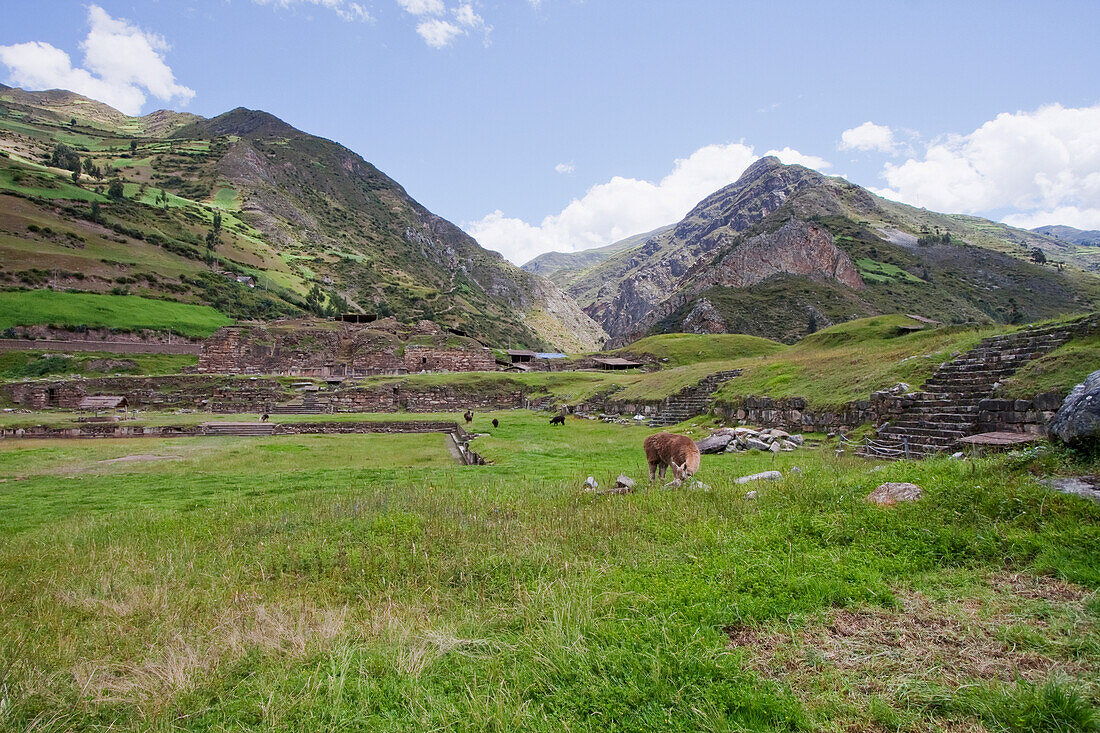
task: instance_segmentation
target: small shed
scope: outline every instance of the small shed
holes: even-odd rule
[[[521,350],[509,349],[507,352],[513,364],[529,362],[536,358],[536,353],[529,350]]]
[[[97,396],[85,396],[79,404],[79,410],[92,410],[97,411],[102,410],[127,409],[127,399],[123,396],[107,396],[99,395]]]
[[[642,363],[618,357],[598,357],[593,360],[601,369],[608,370],[620,370],[643,367]]]

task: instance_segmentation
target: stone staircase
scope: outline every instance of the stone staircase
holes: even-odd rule
[[[248,436],[252,437],[273,435],[276,427],[273,423],[247,422],[212,422],[202,424],[203,434],[214,436]]]
[[[711,395],[724,382],[741,374],[741,369],[716,372],[707,376],[697,385],[687,388],[665,400],[660,407],[658,412],[649,422],[650,427],[662,427],[677,424],[686,420],[706,413],[709,408]]]
[[[952,361],[944,363],[925,383],[921,392],[911,395],[913,402],[893,420],[878,429],[878,441],[891,444],[904,455],[917,458],[953,448],[961,438],[975,433],[979,416],[979,401],[992,397],[997,383],[1013,374],[1031,360],[1050,352],[1067,342],[1077,334],[1097,329],[1097,318],[1093,316],[1055,326],[1026,328],[1014,333],[982,339],[977,347]]]
[[[270,414],[320,414],[324,412],[315,395],[307,394],[300,399],[296,399],[287,403],[275,405],[269,410]]]

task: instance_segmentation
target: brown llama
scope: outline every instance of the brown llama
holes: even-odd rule
[[[649,478],[653,481],[659,467],[660,478],[664,479],[667,468],[671,466],[675,480],[680,483],[695,474],[700,466],[701,454],[695,442],[686,436],[662,432],[646,438],[643,444],[649,468]]]

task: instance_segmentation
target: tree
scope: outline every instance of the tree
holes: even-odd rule
[[[116,202],[121,201],[124,197],[124,187],[121,179],[114,179],[111,183],[107,191],[107,197]]]
[[[100,219],[100,203],[97,201],[93,201],[91,205],[90,217],[92,221],[98,223]]]
[[[136,152],[138,144],[137,141],[132,139],[130,143],[130,150],[132,156]]]
[[[1036,247],[1031,252],[1031,258],[1033,262],[1040,264],[1044,264],[1047,262],[1047,258],[1044,252],[1040,248]]]
[[[74,184],[79,184],[80,176],[80,168],[79,166],[71,172],[71,177]]]
[[[815,312],[811,309],[809,313],[808,326],[808,333],[815,333],[818,329],[818,325]]]
[[[79,156],[72,148],[62,143],[58,143],[55,147],[49,160],[49,165],[53,167],[66,169],[71,171],[79,169],[81,164]]]

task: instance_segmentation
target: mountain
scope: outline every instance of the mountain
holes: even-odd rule
[[[585,272],[617,253],[634,247],[654,236],[670,229],[672,224],[648,232],[631,236],[602,247],[567,253],[559,252],[548,252],[534,258],[521,266],[524,270],[546,277],[562,288],[566,288]]]
[[[950,322],[970,320],[1020,321],[1094,307],[1100,288],[1098,277],[1054,262],[1076,256],[1070,246],[1047,237],[975,217],[934,213],[883,199],[847,181],[766,157],[752,164],[737,181],[702,200],[680,223],[630,249],[621,251],[577,275],[566,289],[620,344],[654,331],[738,332],[791,341],[818,327],[860,316],[902,311]],[[1035,247],[1045,251],[1048,265],[1031,262]]]
[[[551,281],[517,268],[411,198],[401,186],[358,155],[335,142],[304,133],[268,113],[240,108],[210,119],[164,111],[133,119],[100,103],[66,91],[28,92],[3,86],[0,101],[0,280],[24,286],[130,293],[212,305],[232,317],[247,319],[353,310],[392,315],[407,322],[424,318],[491,344],[583,350],[599,347],[606,334]],[[123,182],[122,198],[107,196],[113,179]],[[85,168],[75,181],[70,170],[74,156]],[[250,276],[259,288],[236,281]]]
[[[1032,229],[1033,232],[1044,235],[1068,244],[1089,247],[1100,247],[1100,230],[1082,230],[1067,226],[1059,225],[1049,225]]]

